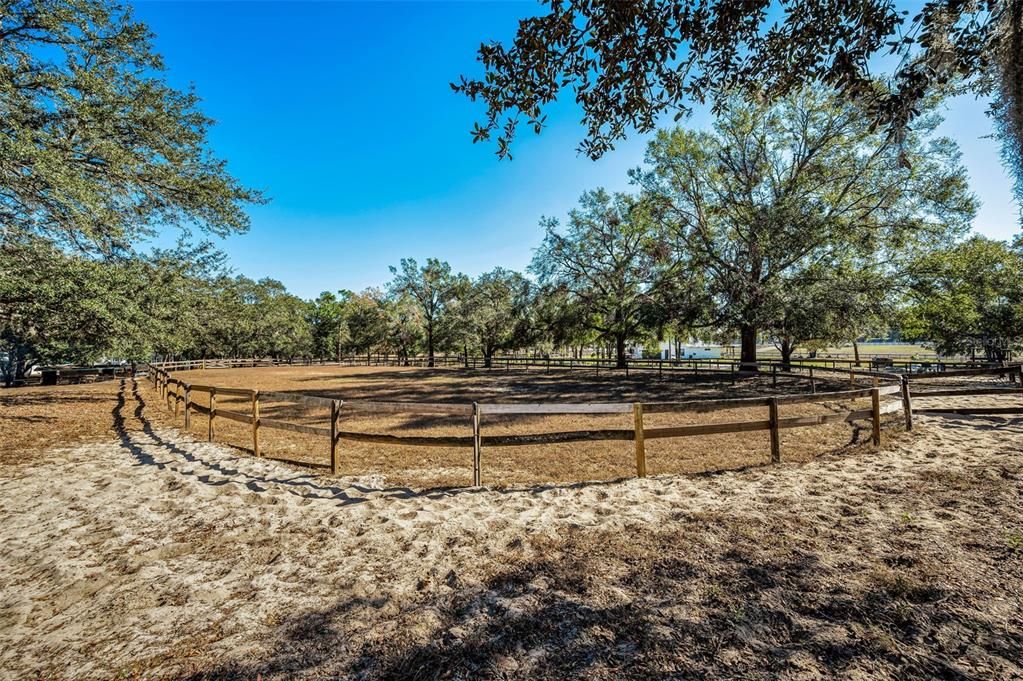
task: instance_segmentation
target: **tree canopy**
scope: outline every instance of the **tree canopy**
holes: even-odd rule
[[[148,28],[133,20],[128,9],[99,0],[3,0],[0,10],[0,180],[0,239],[21,235],[39,235],[61,245],[105,254],[130,250],[136,239],[170,227],[197,228],[219,234],[242,231],[249,225],[243,205],[261,200],[260,193],[245,188],[225,171],[225,163],[212,155],[206,138],[211,121],[199,111],[196,93],[173,90],[162,78],[163,61],[152,49]]]
[[[567,291],[571,302],[586,311],[584,325],[613,341],[618,365],[625,366],[627,341],[633,337],[660,300],[661,289],[676,275],[677,261],[654,240],[643,206],[627,194],[611,195],[601,189],[582,195],[579,207],[569,213],[568,230],[562,234],[555,219],[544,220],[546,235],[531,264],[531,270],[540,277],[541,282]]]
[[[477,52],[484,71],[482,77],[461,77],[451,88],[485,105],[485,114],[472,131],[474,142],[497,136],[497,155],[507,157],[519,124],[524,122],[538,134],[544,126],[548,106],[568,93],[582,109],[586,132],[579,150],[595,159],[605,154],[632,129],[642,133],[653,132],[664,115],[685,116],[694,104],[710,103],[719,115],[735,98],[771,100],[820,84],[865,107],[868,119],[888,129],[889,139],[900,144],[930,97],[966,91],[990,97],[1007,164],[1016,172],[1018,195],[1023,196],[1023,79],[1023,6],[1011,0],[978,0],[974,2],[925,1],[912,16],[892,0],[859,0],[855,2],[807,2],[803,0],[755,0],[744,2],[653,0],[626,3],[613,0],[548,0],[545,13],[521,20],[511,45],[485,41]]]
[[[931,114],[906,138],[900,151],[884,144],[880,136],[864,125],[860,108],[824,94],[807,91],[770,105],[735,101],[715,120],[713,131],[663,130],[649,144],[645,167],[632,173],[665,238],[679,254],[686,270],[704,273],[714,305],[714,325],[740,333],[743,362],[755,362],[758,334],[777,323],[793,287],[809,285],[809,277],[834,277],[840,272],[883,272],[918,249],[932,249],[966,231],[975,208],[954,142],[927,134],[939,120]]]
[[[426,264],[420,267],[414,258],[401,259],[400,266],[390,268],[393,278],[390,284],[391,292],[399,297],[406,297],[417,304],[424,323],[429,367],[433,367],[438,325],[452,296],[457,279],[453,276],[449,264],[434,258],[427,259]]]
[[[989,360],[1001,361],[1023,341],[1023,242],[1014,247],[1002,242],[976,236],[965,241],[915,259],[908,272],[908,305],[904,311],[901,329],[905,338],[931,340],[939,352],[950,354],[961,353],[978,354]]]

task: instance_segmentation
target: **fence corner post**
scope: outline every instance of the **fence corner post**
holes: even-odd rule
[[[771,463],[777,463],[781,462],[780,449],[779,407],[778,397],[771,397],[769,403],[770,442],[771,448]]]
[[[641,478],[646,477],[646,464],[643,409],[642,403],[633,403],[634,421],[634,435],[637,477]]]
[[[480,411],[478,402],[472,402],[472,411],[471,422],[473,434],[473,486],[481,486],[481,444]]]
[[[881,442],[880,415],[880,391],[878,387],[871,388],[871,406],[872,428],[872,442],[875,447],[879,447]]]

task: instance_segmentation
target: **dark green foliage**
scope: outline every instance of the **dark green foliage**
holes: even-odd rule
[[[993,91],[992,63],[1002,64],[1000,98],[1017,122],[1008,144],[1020,149],[1018,113],[1023,90],[1017,69],[1021,30],[1019,4],[1005,0],[966,2],[927,0],[914,16],[900,10],[892,0],[809,2],[802,0],[754,0],[743,2],[652,0],[628,3],[611,0],[549,0],[546,14],[521,20],[513,44],[482,43],[477,56],[485,71],[483,78],[462,78],[451,88],[486,105],[484,120],[473,128],[473,141],[487,140],[497,132],[497,154],[507,156],[518,124],[524,121],[539,134],[545,122],[544,109],[568,91],[583,110],[587,132],[579,150],[593,158],[601,157],[632,128],[642,133],[653,131],[662,115],[686,116],[692,103],[712,102],[716,113],[723,111],[734,94],[769,101],[820,83],[869,109],[869,120],[888,129],[890,138],[900,143],[928,97],[968,88],[983,95]],[[871,73],[883,56],[896,65],[889,72]]]
[[[101,0],[4,0],[0,11],[0,164],[0,237],[6,239],[18,234],[43,236],[65,246],[107,253],[129,250],[136,238],[174,226],[182,228],[198,227],[219,234],[245,230],[249,221],[241,205],[261,199],[258,193],[244,188],[225,171],[225,164],[211,155],[206,142],[211,121],[199,111],[197,95],[172,89],[161,79],[162,59],[152,51],[148,28],[132,20],[128,10]]]
[[[966,241],[916,259],[908,270],[909,300],[902,321],[902,335],[910,340],[918,339],[933,342],[939,352],[950,354],[961,353],[978,355],[990,360],[1005,360],[1010,351],[1023,348],[1023,251],[1018,245],[1014,248],[1002,242],[976,236]]]
[[[582,195],[579,208],[570,212],[567,232],[559,232],[557,220],[545,220],[546,236],[531,265],[531,269],[550,289],[562,289],[567,293],[570,305],[579,307],[584,312],[583,325],[598,333],[598,337],[613,341],[618,365],[625,366],[627,341],[637,338],[639,330],[669,309],[668,301],[679,302],[680,297],[665,298],[664,291],[683,280],[680,258],[660,242],[649,217],[647,205],[625,194],[610,195],[601,189]]]
[[[666,242],[678,251],[686,269],[704,275],[713,305],[715,327],[741,335],[743,362],[755,362],[758,334],[773,330],[793,341],[833,338],[844,333],[838,326],[813,332],[806,326],[793,337],[792,303],[829,306],[828,287],[838,302],[846,283],[880,278],[898,268],[912,253],[937,247],[967,230],[975,208],[954,142],[927,134],[940,120],[932,114],[918,119],[920,124],[898,150],[885,145],[883,138],[864,124],[862,109],[821,93],[807,92],[766,106],[735,101],[716,119],[713,132],[661,131],[649,145],[646,168],[633,174]],[[843,317],[842,321],[852,341],[858,335]],[[828,318],[817,306],[815,324]]]
[[[453,299],[458,280],[452,273],[449,264],[433,258],[428,259],[425,265],[420,267],[414,258],[401,259],[400,267],[391,267],[392,280],[390,290],[393,296],[413,301],[418,307],[421,315],[426,336],[426,348],[429,360],[429,366],[433,366],[438,325],[445,313],[448,303]]]

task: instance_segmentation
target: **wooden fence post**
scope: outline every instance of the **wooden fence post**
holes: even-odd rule
[[[855,383],[855,374],[854,372],[851,368],[849,373],[850,377],[850,383],[854,385]]]
[[[480,420],[480,411],[478,403],[473,402],[472,407],[472,415],[471,420],[473,435],[473,486],[481,486],[481,443]]]
[[[187,431],[190,427],[190,407],[191,403],[190,392],[190,385],[186,383],[184,395],[184,426]]]
[[[880,407],[880,395],[878,387],[873,387],[871,391],[872,432],[872,442],[875,447],[879,447],[881,442]]]
[[[811,394],[816,394],[815,381],[813,371],[813,366],[809,366],[809,374],[811,390]]]
[[[331,471],[333,475],[337,475],[340,465],[340,454],[338,446],[338,422],[340,411],[340,405],[338,400],[332,400],[331,404],[330,421],[330,449]]]
[[[779,410],[778,399],[774,397],[770,398],[769,407],[770,436],[771,452],[771,459],[772,463],[777,463],[781,461],[780,450]]]
[[[913,427],[912,406],[908,375],[904,375],[902,378],[902,395],[905,418],[906,428],[907,431],[912,431]]]
[[[259,422],[260,418],[259,399],[259,391],[255,389],[252,393],[252,426],[253,448],[254,457],[260,457],[259,436]]]
[[[641,403],[634,403],[633,407],[634,415],[634,434],[637,477],[641,478],[646,477],[646,464],[643,413],[643,407]]]
[[[210,410],[208,422],[208,441],[213,442],[215,435],[215,427],[214,422],[216,410],[216,391],[215,387],[210,387]]]
[[[772,371],[772,387],[777,387],[777,367],[776,363],[771,365]]]

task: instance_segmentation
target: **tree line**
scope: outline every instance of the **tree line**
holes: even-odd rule
[[[543,239],[525,273],[499,268],[473,278],[456,272],[442,259],[400,260],[381,289],[325,293],[310,302],[291,294],[279,281],[235,275],[220,253],[192,233],[231,234],[247,229],[246,206],[264,201],[262,194],[243,186],[207,148],[208,121],[193,94],[176,91],[165,83],[147,30],[123,9],[98,1],[9,3],[0,19],[0,103],[5,109],[0,154],[0,367],[8,385],[34,364],[222,356],[331,357],[384,351],[404,357],[441,351],[483,355],[487,364],[499,351],[605,353],[624,365],[630,348],[670,337],[739,342],[743,363],[755,363],[758,343],[771,340],[787,362],[795,352],[895,331],[907,340],[927,340],[944,353],[970,352],[1001,360],[1023,339],[1023,242],[1003,243],[968,234],[976,209],[955,142],[937,135],[937,102],[926,98],[914,105],[913,122],[894,143],[857,98],[811,86],[771,97],[736,94],[721,100],[711,129],[665,128],[651,136],[643,165],[629,172],[630,192],[587,191],[564,219],[542,218]],[[143,250],[146,238],[177,229],[183,238],[172,248]]]
[[[482,355],[486,366],[498,352],[602,351],[624,366],[631,348],[663,339],[696,337],[740,344],[742,362],[756,363],[758,343],[772,340],[787,363],[794,353],[897,330],[903,338],[930,341],[947,354],[977,350],[988,359],[1001,359],[1023,335],[1023,248],[967,234],[975,209],[955,143],[932,134],[940,119],[931,111],[899,150],[891,149],[864,123],[857,107],[815,90],[768,105],[734,102],[709,131],[663,129],[650,141],[644,165],[631,172],[632,193],[586,192],[564,222],[546,217],[541,222],[545,235],[526,273],[497,268],[474,278],[454,271],[445,261],[402,259],[383,288],[325,293],[309,302],[290,294],[279,281],[231,275],[222,255],[203,244],[103,260],[42,243],[4,244],[4,298],[19,314],[7,317],[3,336],[15,365],[33,361],[89,361],[100,357],[339,357],[372,353],[433,356],[437,351]]]

